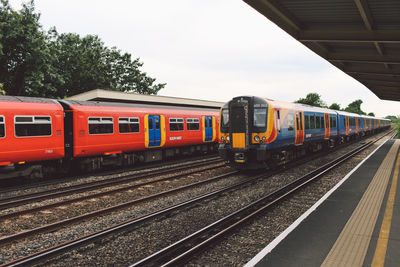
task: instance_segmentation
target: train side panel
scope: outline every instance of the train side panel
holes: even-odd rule
[[[72,104],[70,107],[73,113],[73,136],[74,157],[83,157],[127,153],[152,149],[196,145],[204,143],[214,143],[218,138],[218,112],[212,111],[200,111],[180,109],[165,109],[145,107],[141,107],[137,108],[133,106],[129,107]],[[202,120],[207,118],[210,136],[209,140],[203,140],[204,131],[205,131]],[[120,132],[127,127],[135,128],[135,132]],[[157,140],[153,139],[155,133]]]
[[[4,132],[0,136],[0,165],[5,165],[17,163],[32,162],[60,159],[64,157],[63,109],[58,103],[49,101],[44,103],[34,103],[18,101],[0,101],[0,120],[1,128],[4,128]]]

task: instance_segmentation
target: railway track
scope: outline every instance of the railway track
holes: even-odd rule
[[[177,167],[168,167],[164,169],[155,171],[147,171],[141,174],[127,175],[111,178],[106,180],[96,181],[70,186],[58,188],[32,193],[20,195],[2,199],[0,201],[0,211],[11,207],[14,207],[28,203],[40,201],[78,193],[91,191],[96,189],[100,189],[105,187],[109,187],[151,177],[165,175],[171,173],[209,165],[212,163],[218,163],[223,162],[221,159],[213,158],[208,160],[197,163],[192,163],[181,165]]]
[[[171,264],[175,264],[185,259],[193,253],[203,248],[213,242],[221,236],[235,228],[245,221],[250,219],[253,215],[248,218],[247,217],[253,213],[257,214],[263,211],[277,201],[292,193],[284,192],[288,189],[280,189],[236,212],[206,227],[201,230],[190,236],[159,252],[136,263],[135,265],[150,264],[154,264],[158,265],[164,263]],[[105,236],[128,229],[156,217],[163,216],[169,213],[196,203],[203,200],[228,191],[235,188],[239,188],[247,183],[251,183],[264,178],[268,175],[263,174],[247,179],[241,182],[202,196],[199,196],[188,201],[180,203],[162,210],[120,224],[81,238],[41,252],[7,264],[8,265],[30,264],[37,261],[42,261],[48,257],[64,252],[105,237]],[[305,184],[309,183],[324,173],[332,169],[335,165],[326,165],[313,172],[302,177],[289,185],[293,190],[297,190]],[[348,158],[357,153],[371,144],[370,141],[350,153],[346,154]],[[341,160],[337,159],[331,164],[339,164],[339,162],[346,160],[343,156]],[[216,237],[212,237],[208,232],[217,232]],[[199,235],[204,236],[207,242],[203,239],[198,239]],[[218,229],[214,228],[217,224],[220,228]],[[278,195],[278,200],[274,199]],[[254,210],[249,210],[251,206]],[[257,206],[257,211],[253,208]],[[180,254],[175,252],[180,250]],[[199,244],[205,244],[198,247]],[[273,174],[271,171],[269,175]],[[310,176],[314,177],[312,180]]]
[[[318,179],[328,172],[341,165],[341,164],[382,138],[382,137],[374,141],[368,142],[360,146],[340,157],[299,178],[288,184],[251,203],[239,210],[234,212],[182,239],[131,265],[129,267],[144,266],[178,266],[188,261],[194,254],[207,248],[215,244],[221,238],[262,213],[266,212],[276,204],[308,186],[309,184]]]
[[[230,175],[238,173],[237,171],[232,171],[200,182],[190,184],[173,189],[154,194],[149,196],[122,203],[105,208],[85,213],[80,215],[54,222],[32,229],[1,237],[0,238],[0,245],[8,242],[13,241],[39,233],[41,233],[59,228],[63,226],[73,224],[95,216],[99,216],[143,202],[158,198],[165,195],[189,189],[190,188],[204,184],[211,183]],[[19,216],[43,210],[47,210],[77,202],[81,202],[88,199],[96,199],[102,196],[145,187],[153,184],[171,180],[181,179],[193,173],[201,173],[205,171],[220,168],[225,166],[221,165],[208,167],[203,169],[177,174],[163,178],[157,179],[150,181],[127,186],[121,188],[113,189],[98,193],[83,196],[41,206],[8,213],[0,216],[0,221],[2,221]]]
[[[12,186],[8,187],[5,184],[1,183],[1,187],[0,194],[0,202],[7,199],[11,199],[13,197],[7,197],[7,195],[11,194],[16,191],[27,190],[35,189],[39,187],[55,187],[59,185],[64,183],[68,183],[75,180],[86,179],[89,177],[94,175],[102,177],[112,175],[117,175],[129,172],[137,172],[134,174],[142,174],[149,173],[158,169],[164,169],[171,168],[179,166],[183,166],[186,164],[190,164],[194,162],[199,162],[203,161],[220,159],[219,156],[213,155],[190,157],[188,159],[180,160],[173,160],[165,162],[153,164],[145,164],[144,166],[126,167],[128,168],[106,170],[99,172],[92,173],[83,175],[79,175],[72,177],[56,177],[48,178],[47,177],[45,181],[35,182],[36,183],[28,182],[22,186],[20,182],[17,186]],[[21,181],[24,183],[25,181]]]

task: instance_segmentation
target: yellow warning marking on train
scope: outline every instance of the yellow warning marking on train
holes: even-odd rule
[[[393,179],[388,198],[386,206],[383,220],[374,256],[371,266],[376,267],[380,266],[384,266],[389,237],[393,212],[394,205],[396,193],[397,183],[399,174],[400,162],[400,152],[399,152],[393,177]]]
[[[245,148],[246,142],[245,137],[245,133],[232,133],[232,142],[233,148]]]

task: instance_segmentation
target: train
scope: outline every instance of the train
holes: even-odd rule
[[[0,178],[8,178],[18,176],[27,176],[33,178],[41,178],[44,172],[66,172],[71,169],[89,172],[111,165],[116,166],[128,166],[143,162],[150,162],[163,160],[179,155],[186,155],[200,153],[217,152],[218,136],[219,111],[210,108],[107,102],[58,100],[54,99],[10,96],[0,96]]]
[[[296,103],[283,102],[252,96],[238,96],[224,104],[220,111],[220,134],[219,155],[233,167],[241,170],[271,168],[284,164],[308,153],[314,153],[326,148],[331,148],[339,144],[390,128],[390,120],[312,106]]]

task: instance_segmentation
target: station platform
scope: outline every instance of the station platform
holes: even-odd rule
[[[399,179],[400,157],[400,139],[386,141],[358,165],[320,200],[249,262],[244,266],[331,266],[400,266],[400,183]]]

